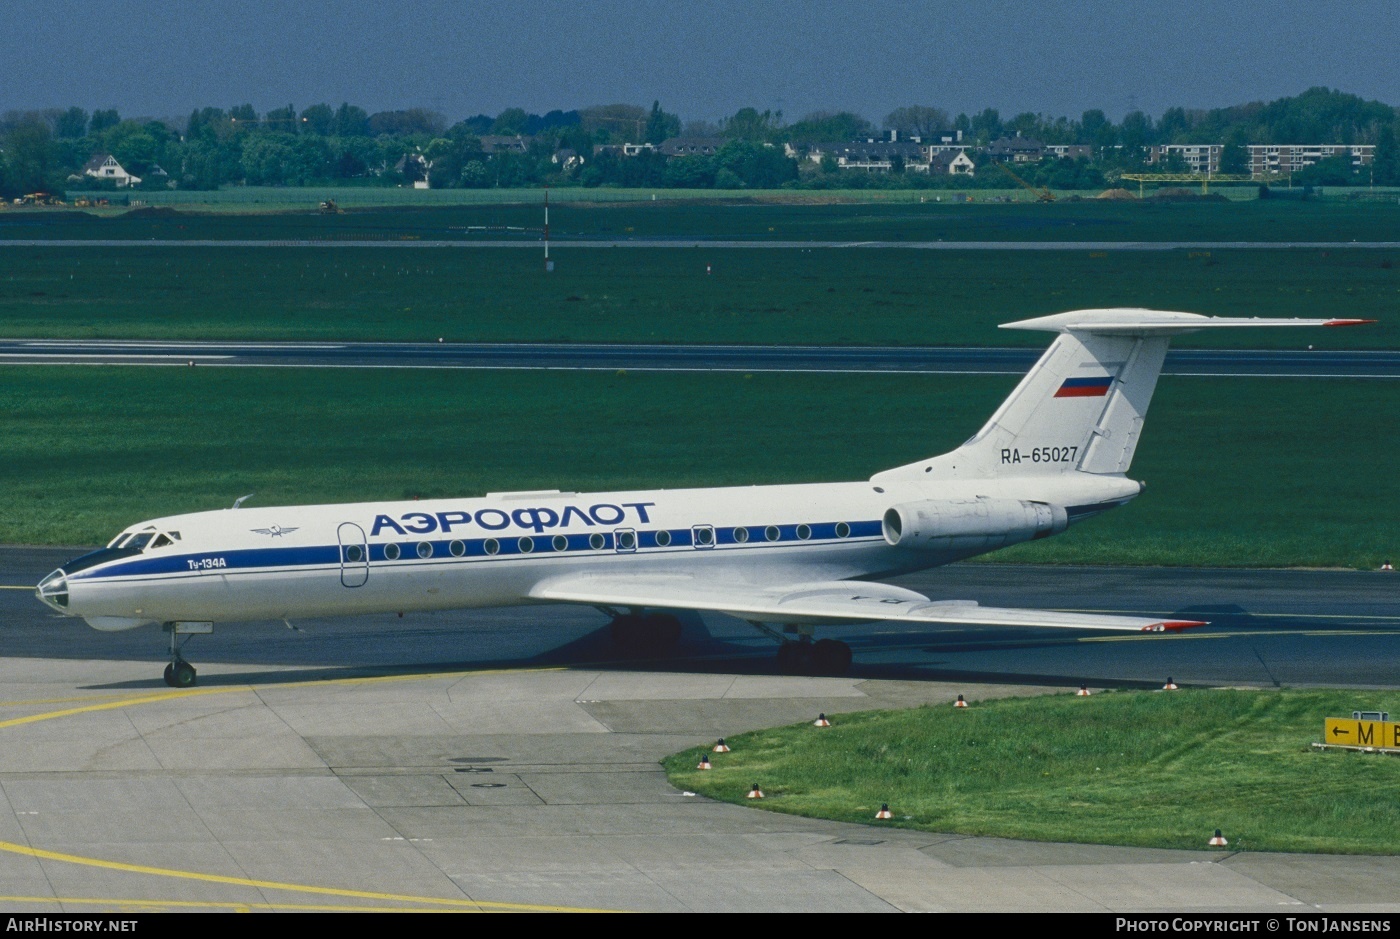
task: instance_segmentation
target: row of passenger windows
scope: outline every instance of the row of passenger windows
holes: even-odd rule
[[[546,540],[525,536],[513,542],[517,553],[529,554],[545,547],[556,552],[567,551],[570,546],[569,538],[561,534]],[[714,528],[702,526],[691,530],[692,542],[696,547],[711,547],[717,543]],[[637,534],[629,529],[615,532],[615,550],[632,551],[638,547]],[[345,547],[345,560],[351,563],[365,562],[365,547],[353,544]],[[588,547],[597,552],[609,548],[608,537],[602,533],[595,532],[588,537]],[[386,560],[395,561],[404,556],[404,548],[394,542],[383,546],[383,555]],[[418,558],[427,559],[435,555],[434,543],[423,541],[411,548]],[[498,555],[502,548],[501,540],[488,538],[480,542],[482,552],[487,555]],[[672,532],[660,529],[653,534],[656,547],[669,547],[673,542]],[[459,558],[467,554],[467,543],[461,540],[454,540],[446,546],[451,556]],[[763,539],[769,542],[781,541],[783,531],[777,526],[768,526],[761,531]],[[741,544],[749,542],[751,535],[747,528],[737,527],[732,530],[733,542]],[[812,538],[812,528],[805,523],[795,527],[796,538],[804,541]],[[845,539],[851,535],[851,526],[842,521],[834,526],[835,537]]]

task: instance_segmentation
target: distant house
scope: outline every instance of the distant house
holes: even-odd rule
[[[962,149],[951,152],[943,152],[935,153],[929,163],[928,173],[940,175],[964,175],[971,177],[975,175],[975,164]]]
[[[715,137],[675,137],[666,140],[656,147],[657,151],[668,157],[689,156],[701,155],[706,156],[715,154],[726,142],[725,138]]]
[[[1091,145],[1046,145],[1044,149],[1046,155],[1052,155],[1064,159],[1082,159],[1093,160],[1093,149]]]
[[[1224,146],[1218,144],[1210,145],[1203,144],[1177,145],[1173,144],[1153,146],[1148,150],[1148,162],[1152,164],[1166,163],[1173,156],[1179,157],[1191,173],[1212,175],[1220,172],[1220,161]]]
[[[1348,156],[1354,172],[1373,163],[1375,156],[1375,145],[1249,145],[1250,169],[1252,177],[1258,178],[1295,172],[1322,160],[1344,155]]]
[[[395,165],[394,170],[403,176],[406,181],[412,183],[413,187],[419,189],[425,189],[430,188],[428,174],[432,164],[420,153],[406,153]]]
[[[559,166],[566,173],[571,173],[585,162],[584,157],[571,148],[565,148],[557,151],[551,156],[551,162]]]
[[[992,142],[987,148],[986,153],[990,159],[1000,162],[1037,162],[1044,156],[1045,148],[1042,143],[1034,139],[1017,136],[1009,138],[1005,137]]]
[[[527,152],[534,138],[527,138],[520,135],[484,135],[479,138],[482,150],[485,154],[508,153],[515,153],[522,154]]]
[[[110,153],[100,153],[93,156],[84,166],[82,171],[84,175],[100,179],[113,180],[118,187],[125,187],[139,185],[142,180],[126,171]]]
[[[922,147],[918,143],[872,139],[862,142],[837,142],[813,144],[807,151],[807,159],[819,163],[830,156],[841,169],[858,170],[874,173],[891,172],[897,162],[902,164],[905,170],[925,172],[929,170],[929,163]]]

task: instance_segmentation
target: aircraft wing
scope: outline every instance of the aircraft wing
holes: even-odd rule
[[[891,621],[1156,632],[1200,626],[1204,622],[1040,610],[987,607],[965,600],[935,600],[911,590],[878,582],[836,581],[770,585],[716,582],[680,574],[573,574],[550,578],[536,585],[529,594],[533,599],[614,607],[642,607],[721,612],[746,620],[771,623]]]

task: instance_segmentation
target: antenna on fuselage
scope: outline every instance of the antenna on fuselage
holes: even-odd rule
[[[239,509],[246,500],[252,497],[256,493],[249,493],[236,499],[231,509]]]

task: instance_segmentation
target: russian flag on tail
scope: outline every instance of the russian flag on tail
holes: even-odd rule
[[[1068,397],[1096,397],[1106,395],[1113,381],[1112,376],[1098,376],[1094,377],[1067,378],[1053,396],[1057,398]]]

